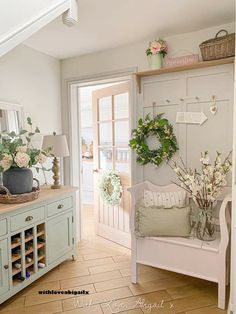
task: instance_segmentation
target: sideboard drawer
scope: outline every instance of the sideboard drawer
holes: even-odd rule
[[[23,213],[12,216],[10,221],[11,227],[11,231],[15,231],[19,229],[27,227],[29,225],[36,223],[36,222],[44,219],[45,217],[44,205],[43,207],[42,205],[41,207],[30,210]]]
[[[73,199],[72,197],[68,197],[57,201],[50,204],[48,204],[47,215],[49,217],[50,217],[57,214],[62,212],[73,207]]]
[[[7,219],[2,219],[4,220],[0,220],[0,236],[5,236],[3,235],[7,234]]]

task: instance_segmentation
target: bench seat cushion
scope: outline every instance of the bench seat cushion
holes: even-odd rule
[[[190,207],[188,206],[182,208],[178,208],[174,207],[169,209],[164,208],[148,207],[142,207],[142,206],[137,209],[136,214],[136,225],[135,232],[136,236],[141,237],[171,236],[182,237],[188,237],[191,231],[190,220]]]

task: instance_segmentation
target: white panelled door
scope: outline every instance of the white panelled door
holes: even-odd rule
[[[130,232],[129,225],[130,203],[130,197],[127,189],[130,185],[130,154],[128,145],[130,133],[129,112],[130,95],[128,83],[123,83],[100,89],[93,92],[93,118],[94,140],[94,192],[95,226],[96,234],[130,248]],[[104,171],[112,169],[117,171],[121,179],[123,190],[122,199],[120,205],[114,206],[108,205],[99,197],[98,186],[100,176]]]

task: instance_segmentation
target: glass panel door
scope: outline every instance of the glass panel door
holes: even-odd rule
[[[129,95],[127,91],[126,93],[117,94],[99,98],[97,101],[97,115],[96,120],[98,151],[98,168],[101,170],[115,170],[119,172],[129,174],[129,150],[128,146],[129,138]]]
[[[130,232],[129,227],[130,205],[130,196],[127,190],[130,185],[130,152],[128,144],[130,135],[129,114],[129,82],[118,84],[108,87],[99,89],[93,92],[93,118],[94,140],[94,192],[95,226],[96,234],[125,246],[130,247]],[[122,191],[121,200],[119,204],[113,206],[104,202],[100,196],[98,187],[101,174],[108,170],[113,170],[117,172],[120,178],[122,186]]]

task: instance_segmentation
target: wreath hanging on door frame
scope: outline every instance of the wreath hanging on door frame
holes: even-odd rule
[[[117,205],[120,203],[123,189],[122,188],[121,182],[120,178],[117,173],[112,170],[103,173],[100,180],[99,187],[100,195],[103,200],[108,204],[113,205]]]
[[[132,137],[129,142],[129,146],[136,151],[137,155],[137,162],[142,165],[150,163],[157,167],[164,161],[168,161],[175,153],[178,149],[177,140],[175,134],[174,136],[173,127],[166,118],[162,118],[163,114],[159,114],[156,116],[152,120],[148,114],[143,121],[143,119],[139,119],[137,129],[132,129]],[[151,150],[147,143],[147,138],[150,136],[156,136],[160,143],[160,147],[156,149]]]

